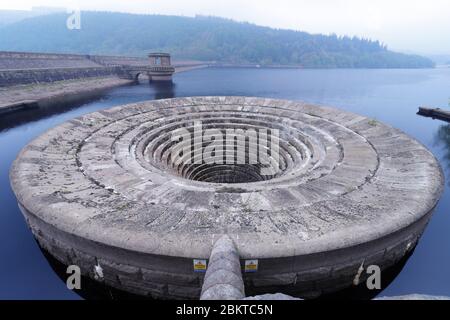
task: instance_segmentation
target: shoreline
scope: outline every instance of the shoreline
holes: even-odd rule
[[[0,115],[21,111],[26,109],[45,108],[52,107],[59,104],[76,103],[88,99],[92,99],[100,96],[110,89],[135,83],[135,80],[123,79],[114,76],[107,77],[96,77],[57,81],[46,83],[17,85],[9,87],[0,87]],[[190,64],[177,66],[175,73],[180,73],[198,69],[211,67],[206,63],[204,64]]]
[[[114,77],[93,78],[72,80],[58,81],[50,83],[22,85],[11,87],[0,88],[0,115],[26,109],[41,108],[45,108],[52,107],[58,104],[65,103],[75,103],[78,101],[96,97],[102,95],[104,92],[117,87],[128,85],[135,82],[132,80],[122,79]]]
[[[88,99],[93,99],[100,96],[110,89],[135,83],[134,80],[122,79],[115,76],[110,76],[106,77],[97,77],[58,81],[46,83],[17,85],[9,87],[0,87],[0,115],[6,114],[27,109],[44,108],[52,107],[59,104],[76,103]],[[197,64],[180,65],[176,67],[175,74],[201,69],[211,68],[268,69],[319,70],[317,69],[309,69],[296,66],[280,66],[238,65],[209,63]],[[434,69],[444,69],[436,66]]]
[[[239,69],[277,69],[308,70],[424,70],[441,69],[446,67],[441,67],[435,66],[437,67],[423,68],[402,68],[400,67],[396,68],[392,68],[358,67],[305,67],[300,66],[284,65],[243,65],[235,64],[237,65],[229,64],[210,64],[206,67],[213,68],[225,68],[223,69],[229,68],[234,69],[232,68]]]

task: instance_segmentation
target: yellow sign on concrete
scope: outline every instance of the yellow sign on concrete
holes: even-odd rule
[[[194,269],[195,272],[206,272],[207,266],[207,261],[205,260],[194,259],[193,261]]]
[[[258,270],[258,260],[246,260],[245,263],[245,272],[249,273],[252,272],[257,272]]]

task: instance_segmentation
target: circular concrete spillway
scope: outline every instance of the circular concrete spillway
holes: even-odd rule
[[[73,119],[43,134],[23,149],[11,169],[11,183],[27,222],[41,246],[65,265],[78,265],[84,274],[117,288],[128,292],[160,298],[199,298],[203,274],[195,272],[192,259],[208,259],[215,240],[226,233],[233,239],[243,265],[245,259],[258,259],[258,272],[244,274],[247,293],[285,292],[299,296],[308,296],[331,292],[352,286],[356,277],[363,281],[366,273],[359,272],[361,266],[378,265],[383,270],[397,263],[414,248],[432,214],[443,189],[443,178],[440,166],[432,154],[419,143],[398,130],[362,116],[331,108],[290,101],[237,97],[193,97],[144,102],[117,107]],[[224,138],[229,130],[234,136],[232,142]],[[239,151],[234,154],[226,162],[227,151]],[[186,133],[192,138],[188,143]]]

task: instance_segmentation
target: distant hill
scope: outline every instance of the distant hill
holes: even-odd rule
[[[28,18],[33,17],[45,15],[58,12],[64,12],[66,11],[60,8],[40,7],[35,7],[30,10],[0,10],[0,27],[1,27],[21,21]]]
[[[238,64],[284,65],[300,66],[307,68],[427,68],[435,66],[431,60],[420,56],[397,53],[391,51],[377,41],[355,38],[319,35],[312,35],[305,32],[273,29],[220,18],[206,17],[190,18],[186,17],[98,12],[81,12],[81,30],[70,30],[66,28],[67,14],[61,13],[29,18],[0,28],[0,50],[75,53],[92,54],[133,55],[142,56],[151,51],[168,51],[177,59],[189,59]]]
[[[450,55],[448,54],[442,54],[438,55],[428,55],[427,57],[431,59],[436,65],[450,65]]]

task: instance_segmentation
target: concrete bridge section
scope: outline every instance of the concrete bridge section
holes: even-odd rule
[[[144,75],[148,77],[151,82],[172,82],[172,76],[175,72],[175,67],[172,66],[171,61],[171,56],[167,53],[152,53],[148,55],[148,60],[143,64],[132,63],[131,64],[126,61],[118,60],[123,64],[114,65],[117,69],[117,74],[122,78],[137,81],[140,75]],[[109,66],[111,66],[111,61],[96,57],[95,61],[105,63]]]
[[[128,67],[127,71],[132,77],[137,78],[142,73],[146,73],[152,83],[154,81],[159,82],[171,82],[173,73],[175,72],[175,68],[171,64],[171,58],[169,54],[165,53],[150,53],[149,58],[150,64],[144,68],[134,67]]]
[[[147,75],[149,79],[152,83],[153,81],[160,82],[162,81],[167,82],[172,82],[172,76],[175,72],[175,68],[171,66],[123,66],[119,72],[120,77],[126,79],[138,81],[140,75]]]
[[[423,145],[396,129],[362,116],[332,108],[291,101],[238,97],[192,97],[136,103],[93,113],[67,122],[43,134],[23,149],[11,168],[10,179],[20,207],[29,226],[40,245],[62,263],[79,265],[84,274],[105,284],[128,292],[156,298],[199,299],[208,269],[214,267],[214,259],[221,259],[220,250],[213,251],[214,243],[226,234],[235,246],[234,260],[238,254],[246,296],[277,292],[303,298],[329,293],[354,286],[356,276],[363,283],[368,275],[360,272],[361,266],[378,265],[382,271],[398,263],[416,246],[442,193],[444,181],[441,169],[436,159]],[[279,171],[271,176],[259,175],[258,165],[210,163],[208,155],[201,163],[196,162],[197,155],[191,151],[182,154],[183,162],[171,161],[177,146],[172,137],[181,127],[192,133],[199,121],[206,128],[221,132],[231,129],[279,130]],[[255,141],[248,139],[245,159],[255,154]],[[203,141],[193,144],[206,148],[209,144]],[[236,130],[239,140],[246,131]],[[96,270],[102,269],[101,280]]]

